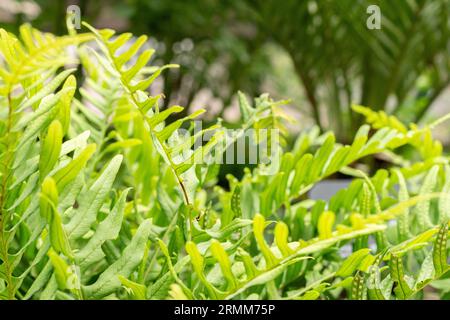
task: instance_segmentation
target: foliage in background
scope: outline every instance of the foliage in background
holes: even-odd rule
[[[268,91],[277,98],[288,96],[293,98],[293,105],[307,115],[324,130],[335,130],[339,142],[349,143],[363,120],[350,111],[352,103],[367,105],[376,110],[382,110],[395,115],[405,124],[422,121],[430,106],[449,84],[450,56],[449,47],[449,22],[450,4],[445,0],[428,1],[424,0],[383,1],[353,0],[265,1],[242,0],[234,1],[203,0],[185,1],[181,0],[163,1],[146,0],[120,1],[37,1],[42,12],[32,23],[58,34],[64,33],[64,16],[67,5],[74,3],[80,6],[84,20],[107,25],[116,23],[116,27],[150,35],[159,41],[156,56],[163,63],[179,63],[183,68],[179,71],[171,71],[162,78],[167,104],[175,103],[189,107],[193,102],[195,107],[200,103],[196,98],[200,92],[218,105],[214,114],[222,117],[236,90],[242,90],[253,96],[262,91]],[[382,16],[382,30],[369,30],[366,26],[369,5],[379,5]],[[27,18],[18,14],[14,26],[19,26]],[[188,109],[179,114],[179,118],[185,116]],[[287,54],[289,59],[281,59]]]
[[[213,147],[224,138],[217,129],[220,123],[204,129],[201,134],[213,133],[213,138],[200,148],[191,150],[194,140],[177,132],[182,125],[187,129],[202,110],[171,122],[166,120],[184,108],[177,106],[159,109],[159,96],[149,95],[148,88],[164,69],[177,66],[148,67],[153,50],[145,48],[146,37],[133,38],[130,33],[117,35],[111,29],[97,30],[87,25],[90,32],[77,34],[71,27],[68,35],[57,37],[23,25],[18,36],[0,29],[0,51],[2,56],[0,72],[0,297],[4,299],[226,299],[243,298],[270,299],[415,299],[424,297],[424,287],[432,286],[448,299],[448,231],[450,198],[450,165],[439,141],[433,140],[431,130],[449,117],[422,127],[414,125],[407,127],[394,117],[356,105],[354,110],[365,115],[369,124],[361,126],[350,144],[340,145],[331,131],[321,134],[317,128],[298,135],[293,148],[278,146],[280,164],[274,175],[267,175],[265,165],[246,171],[241,180],[230,175],[228,188],[217,186],[218,165],[188,161],[197,153],[207,157],[222,152]],[[250,104],[241,93],[239,99],[243,128],[284,128],[281,104],[263,95]],[[318,182],[339,171],[355,178],[347,188],[338,192],[328,201],[307,199],[308,191]],[[369,177],[358,164],[360,160],[381,153],[389,158],[394,167]],[[78,67],[83,73],[82,82],[77,82],[73,74]],[[408,158],[395,152],[400,148],[411,148]],[[189,152],[182,153],[180,146],[188,146]]]
[[[450,14],[450,4],[446,0],[430,1],[419,0],[407,1],[359,1],[345,0],[343,1],[284,1],[282,6],[275,1],[249,1],[258,22],[258,26],[269,34],[290,53],[294,63],[296,72],[301,80],[316,121],[319,126],[329,123],[328,127],[337,130],[343,142],[352,137],[346,134],[344,128],[357,128],[361,121],[351,113],[350,107],[353,102],[371,106],[374,110],[383,110],[396,115],[405,123],[421,121],[431,104],[449,84],[450,58],[449,50]],[[369,15],[366,11],[370,5],[376,5],[380,8],[381,20],[381,30],[371,30],[365,25]]]

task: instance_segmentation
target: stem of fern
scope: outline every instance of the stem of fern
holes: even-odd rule
[[[280,300],[281,298],[281,297],[275,284],[274,280],[273,280],[269,282],[268,282],[266,286],[267,287],[266,289],[269,295],[269,299],[274,300]]]
[[[153,134],[152,129],[149,123],[148,124],[148,119],[141,109],[139,108],[139,104],[130,87],[128,83],[124,81],[121,81],[122,84],[128,92],[131,98],[133,103],[139,112],[141,116],[148,125],[149,134]],[[181,190],[183,195],[183,199],[186,205],[190,205],[190,200],[181,177],[178,174],[175,169],[175,165],[172,161],[170,157],[167,157],[170,163],[170,166],[176,178]],[[114,57],[114,53],[110,51],[109,46],[105,45],[109,58],[112,62],[115,69],[120,75],[121,79],[124,78],[123,72],[122,72],[120,67],[118,66]],[[161,146],[163,146],[163,144],[156,135],[153,136],[157,139]]]

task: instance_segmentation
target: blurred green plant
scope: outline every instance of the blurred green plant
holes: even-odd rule
[[[449,23],[450,4],[445,0],[402,0],[396,1],[370,0],[318,0],[256,1],[252,0],[236,1],[203,0],[185,1],[180,0],[164,1],[145,0],[92,2],[77,1],[85,21],[115,24],[120,28],[127,28],[137,33],[148,33],[158,41],[155,62],[162,64],[177,63],[183,65],[181,70],[168,72],[162,79],[167,103],[174,103],[188,106],[200,103],[195,99],[200,91],[218,102],[218,110],[213,115],[223,117],[225,107],[230,106],[235,91],[242,90],[253,96],[262,91],[268,91],[277,98],[288,95],[294,98],[292,103],[304,113],[309,105],[311,118],[322,130],[331,129],[336,131],[338,141],[349,143],[363,119],[351,112],[353,102],[395,115],[405,124],[422,121],[431,105],[448,85],[450,80]],[[68,2],[61,0],[52,2],[37,0],[42,12],[34,21],[36,25],[58,34],[64,33],[64,15]],[[366,23],[369,16],[366,9],[371,5],[378,5],[381,13],[381,30],[369,30]],[[19,14],[14,24],[17,28],[26,18]],[[293,62],[280,65],[285,56],[286,51]],[[187,110],[177,115],[181,118],[187,114]]]
[[[449,43],[450,27],[449,23],[450,5],[448,1],[426,1],[422,0],[404,1],[289,1],[278,2],[270,1],[249,1],[249,6],[254,13],[259,28],[271,36],[289,52],[294,62],[296,72],[301,80],[317,124],[324,127],[334,128],[342,141],[348,141],[354,128],[359,126],[360,120],[353,116],[350,109],[352,102],[370,106],[375,110],[382,110],[397,115],[402,122],[420,122],[431,104],[449,83],[450,60]],[[379,5],[381,16],[381,30],[371,30],[365,25],[369,15],[365,12],[370,5]]]
[[[69,35],[59,36],[41,32],[28,25],[20,27],[18,36],[0,29],[0,262],[0,299],[314,299],[424,299],[424,288],[431,284],[444,298],[448,297],[449,251],[450,164],[440,142],[432,138],[432,130],[450,116],[423,126],[405,126],[397,118],[356,105],[354,110],[368,118],[348,145],[337,142],[334,132],[321,133],[317,127],[298,136],[293,147],[283,144],[269,147],[278,151],[280,164],[268,175],[268,165],[260,164],[239,179],[230,175],[227,189],[217,185],[219,163],[189,161],[197,154],[208,157],[223,137],[217,130],[219,123],[200,132],[214,131],[213,138],[198,148],[193,148],[196,136],[183,135],[177,130],[184,125],[192,131],[192,123],[203,109],[172,121],[166,120],[183,109],[177,105],[162,109],[159,105],[161,95],[151,95],[148,88],[169,65],[154,68],[148,65],[154,51],[146,46],[146,36],[135,37],[130,33],[117,34],[111,29],[98,30],[85,23],[90,32],[77,34],[69,23]],[[277,129],[285,133],[281,103],[263,94],[252,103],[239,93],[242,129]],[[354,178],[349,186],[335,194],[329,201],[308,199],[308,190],[338,171]],[[390,170],[380,169],[371,177],[360,167],[360,160],[382,153],[394,163]],[[79,83],[74,76],[75,67],[81,68],[85,77]],[[406,159],[396,150],[408,146],[413,150]]]

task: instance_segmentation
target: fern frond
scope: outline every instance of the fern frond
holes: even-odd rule
[[[168,116],[181,110],[179,106],[172,107],[160,113],[156,103],[158,100],[153,97],[149,96],[144,92],[161,73],[164,69],[178,67],[175,65],[167,65],[159,68],[150,76],[142,80],[135,80],[136,76],[140,70],[148,63],[152,55],[153,51],[149,49],[142,52],[137,58],[133,66],[127,66],[145,42],[147,37],[142,36],[135,41],[127,50],[119,55],[117,51],[124,46],[131,37],[129,33],[123,34],[111,41],[114,31],[107,29],[98,31],[89,25],[85,24],[95,35],[111,65],[111,68],[119,75],[122,84],[124,88],[129,95],[130,101],[139,112],[146,125],[148,131],[156,148],[171,169],[177,180],[181,189],[186,204],[190,204],[189,196],[183,183],[182,174],[194,165],[193,161],[193,157],[203,159],[203,157],[218,141],[219,135],[217,134],[205,145],[196,150],[194,155],[180,161],[176,162],[175,157],[179,154],[169,147],[167,141],[177,129],[179,129],[184,122],[194,119],[205,111],[201,109],[194,113],[176,121],[165,127],[161,127]]]

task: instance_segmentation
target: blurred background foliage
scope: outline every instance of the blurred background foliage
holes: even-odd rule
[[[427,121],[449,111],[450,29],[450,0],[264,0],[128,0],[124,1],[2,0],[0,6],[0,25],[12,31],[27,20],[37,28],[59,34],[66,34],[65,17],[67,7],[73,3],[80,7],[83,19],[100,28],[105,27],[151,36],[150,45],[156,49],[155,64],[178,63],[182,68],[168,72],[151,90],[164,91],[166,104],[178,104],[189,107],[189,112],[199,107],[208,108],[207,120],[222,117],[229,126],[238,125],[239,120],[236,93],[239,89],[252,97],[268,91],[275,99],[290,98],[289,113],[298,120],[290,129],[295,133],[314,124],[325,130],[334,130],[340,142],[350,142],[362,119],[350,110],[351,103],[360,104],[398,116],[405,123]],[[381,8],[381,30],[369,30],[366,25],[368,17],[367,8],[374,3]],[[439,138],[449,144],[448,131],[443,131]]]

